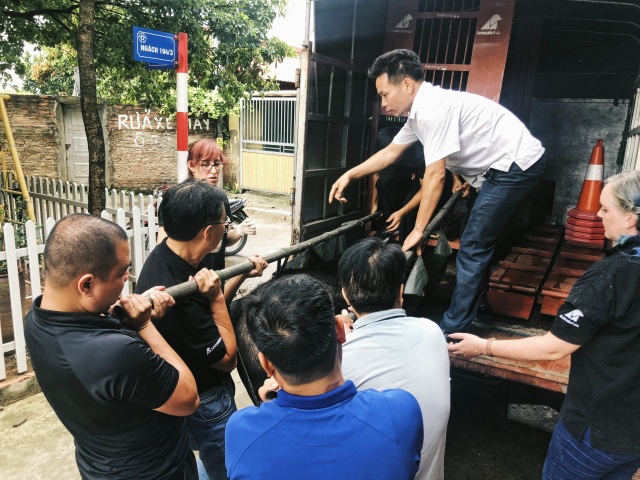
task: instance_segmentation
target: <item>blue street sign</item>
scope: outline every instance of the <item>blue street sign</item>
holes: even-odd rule
[[[173,64],[169,65],[169,64],[164,65],[160,64],[152,64],[148,63],[145,67],[149,70],[170,70],[174,69],[174,65]]]
[[[153,64],[173,67],[176,58],[177,48],[174,34],[170,33],[141,28],[133,26],[134,52],[134,60]]]

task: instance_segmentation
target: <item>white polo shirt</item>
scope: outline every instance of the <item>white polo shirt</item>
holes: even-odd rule
[[[482,176],[489,168],[507,172],[514,161],[524,171],[541,157],[544,151],[540,141],[533,137],[523,123],[511,112],[497,103],[476,94],[443,89],[423,81],[414,100],[407,122],[392,142],[401,145],[412,143],[418,140],[423,144],[426,166],[446,157],[446,166],[450,171],[460,174],[473,186],[479,186],[484,180]]]
[[[447,427],[450,410],[450,369],[448,352],[444,337],[438,325],[429,319],[408,317],[403,309],[391,309],[364,315],[358,319],[343,345],[342,370],[345,380],[352,380],[358,390],[373,389],[381,390],[399,388],[410,392],[419,403],[423,418],[424,440],[421,453],[421,461],[416,480],[444,480],[444,459]]]

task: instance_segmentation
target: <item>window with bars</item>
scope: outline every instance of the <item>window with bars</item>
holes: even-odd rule
[[[468,81],[480,2],[479,0],[423,0],[419,3],[415,32],[413,50],[417,53],[425,67],[425,80],[435,85],[454,90],[465,91]]]

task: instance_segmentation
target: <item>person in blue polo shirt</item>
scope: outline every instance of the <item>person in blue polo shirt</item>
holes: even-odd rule
[[[275,472],[279,478],[327,479],[365,479],[394,480],[413,479],[418,469],[423,438],[422,416],[416,399],[405,390],[357,391],[352,381],[345,381],[341,372],[341,345],[345,340],[344,323],[335,317],[331,295],[322,283],[306,275],[291,275],[263,284],[247,296],[244,313],[250,337],[257,347],[260,364],[280,387],[275,400],[263,403],[260,407],[249,407],[232,414],[226,429],[226,465],[229,479],[272,479]]]

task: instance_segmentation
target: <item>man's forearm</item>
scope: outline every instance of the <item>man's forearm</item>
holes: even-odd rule
[[[246,273],[231,278],[225,282],[224,296],[227,306],[231,303],[241,285],[247,277]]]
[[[196,389],[196,385],[195,380],[191,371],[180,357],[166,341],[156,328],[152,322],[149,322],[144,328],[138,331],[141,338],[148,344],[152,351],[164,359],[168,363],[178,370],[181,379],[193,384],[193,388]]]
[[[486,355],[518,361],[533,361],[556,360],[566,357],[576,351],[580,346],[560,339],[550,332],[543,335],[517,339],[509,339],[481,338],[475,335],[462,333],[454,333],[449,336],[455,340],[459,340],[459,343],[448,343],[448,350],[455,356],[472,357],[480,355]]]
[[[233,245],[239,241],[239,240],[244,236],[239,234],[235,228],[231,228],[228,230],[227,237],[227,246],[229,246]]]
[[[389,146],[379,151],[368,159],[350,170],[347,173],[350,179],[351,180],[364,177],[381,171],[394,163],[400,156],[404,150],[411,145],[400,145],[390,144]]]
[[[230,372],[234,369],[237,363],[237,346],[235,334],[233,328],[226,304],[225,299],[223,295],[219,295],[217,299],[210,304],[211,312],[215,324],[226,349],[226,353],[222,360],[218,361],[213,367],[217,369]]]
[[[434,212],[442,193],[444,185],[444,174],[440,177],[438,176],[426,177],[424,178],[420,194],[420,204],[414,229],[422,231],[425,229],[433,215]]]

